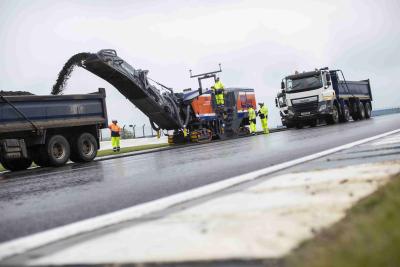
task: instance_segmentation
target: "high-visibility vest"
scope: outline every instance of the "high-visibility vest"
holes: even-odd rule
[[[116,124],[110,124],[109,127],[111,131],[111,136],[114,137],[119,137],[120,135],[121,128]]]
[[[249,120],[255,120],[256,118],[256,114],[254,109],[250,107],[248,109],[248,116]]]
[[[216,94],[223,93],[224,86],[221,81],[217,81],[219,82],[216,82],[212,88],[214,90]]]
[[[264,105],[260,108],[259,113],[260,119],[268,118],[268,108]]]

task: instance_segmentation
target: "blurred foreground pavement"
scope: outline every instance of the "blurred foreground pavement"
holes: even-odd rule
[[[114,264],[165,263],[203,263],[207,265],[215,263],[233,267],[232,260],[262,260],[263,264],[269,261],[273,262],[286,255],[301,242],[312,237],[321,229],[329,226],[343,218],[345,211],[360,199],[370,194],[400,172],[400,134],[398,133],[289,168],[285,170],[208,195],[135,219],[56,242],[7,259],[1,264],[19,265],[23,264],[36,265]]]

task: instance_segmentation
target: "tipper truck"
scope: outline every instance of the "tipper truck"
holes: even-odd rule
[[[0,94],[0,162],[4,168],[13,171],[27,169],[33,162],[40,166],[60,166],[65,164],[69,159],[75,162],[89,162],[95,158],[99,145],[99,129],[107,127],[107,115],[105,99],[105,90],[101,87],[98,92],[90,94],[47,96],[32,95],[4,96]]]
[[[282,124],[288,128],[296,127],[301,128],[306,125],[312,126],[316,126],[320,121],[324,121],[328,124],[334,124],[340,122],[346,122],[351,119],[356,120],[368,119],[371,117],[372,103],[372,96],[370,83],[369,79],[358,81],[350,81],[346,80],[342,71],[338,69],[333,71],[326,67],[312,71],[300,73],[297,73],[284,77],[281,82],[281,92],[277,94],[275,101],[280,113]]]

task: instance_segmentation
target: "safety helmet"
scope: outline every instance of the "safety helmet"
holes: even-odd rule
[[[265,104],[263,102],[259,102],[258,105],[263,106]]]
[[[117,123],[118,121],[114,119],[115,120],[112,120],[113,123]]]

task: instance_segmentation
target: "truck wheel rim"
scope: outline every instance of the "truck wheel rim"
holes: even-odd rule
[[[339,118],[338,117],[338,112],[336,108],[334,108],[333,111],[333,118],[335,122],[337,122]]]
[[[63,146],[64,145],[62,145],[58,143],[57,143],[53,145],[53,156],[58,159],[60,159],[64,157],[65,155],[65,150]]]
[[[82,150],[85,155],[89,155],[93,154],[94,150],[94,146],[93,145],[90,141],[86,140],[84,140],[82,146],[83,144],[83,146]]]

